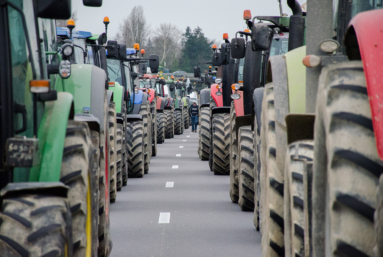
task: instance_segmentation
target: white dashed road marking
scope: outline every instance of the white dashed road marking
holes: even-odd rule
[[[188,136],[186,137],[191,137],[189,136]]]
[[[174,182],[166,182],[166,183],[165,187],[168,188],[173,188],[174,186]]]
[[[159,222],[157,223],[161,224],[166,223],[170,223],[170,212],[161,212],[159,218]]]
[[[176,154],[176,157],[181,157],[181,154]]]
[[[179,146],[179,148],[183,148],[183,146]]]
[[[184,140],[182,141],[186,141],[188,140]]]
[[[173,164],[172,169],[178,169],[178,165],[174,165]]]

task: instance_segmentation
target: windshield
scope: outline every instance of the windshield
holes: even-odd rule
[[[85,51],[86,47],[86,44],[85,39],[83,39],[73,38],[74,45],[75,45],[74,49],[75,61],[77,64],[84,64],[84,59],[83,48]]]
[[[243,74],[244,64],[245,58],[241,58],[243,59],[240,59],[239,65],[238,76],[238,81],[239,83],[243,83]]]
[[[159,96],[164,96],[163,93],[162,89],[162,85],[161,85],[158,83],[156,83],[156,91]]]
[[[288,38],[289,34],[287,33],[281,33],[278,35],[274,35],[274,37],[271,46],[270,52],[270,56],[282,55],[288,52]]]
[[[108,72],[109,76],[109,80],[111,81],[115,81],[120,83],[121,85],[122,83],[121,76],[120,61],[115,59],[108,58],[107,61]]]
[[[380,9],[383,7],[382,4],[382,0],[352,0],[352,17],[356,15],[358,13],[362,12],[376,9]]]

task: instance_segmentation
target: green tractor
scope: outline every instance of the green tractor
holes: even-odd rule
[[[182,77],[179,82],[180,84],[177,89],[179,90],[179,94],[181,97],[182,106],[182,110],[183,116],[182,114],[183,119],[183,123],[184,129],[188,129],[190,126],[190,118],[188,112],[189,102],[189,98],[187,97],[186,86],[186,79],[185,79]],[[181,89],[178,89],[179,88]]]
[[[176,84],[178,84],[174,82],[174,76],[172,76],[172,80],[170,80],[166,81],[166,85],[165,86],[169,95],[170,99],[172,99],[172,106],[174,114],[174,134],[179,135],[183,134],[184,130],[183,122],[183,111],[181,99],[176,89]]]
[[[4,1],[0,7],[2,15],[0,25],[2,31],[1,42],[1,103],[1,154],[0,173],[1,199],[0,252],[5,256],[108,256],[110,252],[108,205],[107,185],[101,189],[99,182],[108,159],[104,157],[103,145],[106,140],[98,141],[102,126],[101,121],[87,119],[84,121],[75,114],[76,106],[70,93],[57,91],[58,84],[72,86],[70,79],[77,68],[70,61],[74,48],[73,42],[65,42],[58,51],[53,19],[68,19],[71,14],[71,1]],[[101,1],[83,1],[87,6],[101,6]],[[104,228],[104,240],[99,239],[100,226]],[[106,215],[101,219],[100,207]],[[105,73],[99,77],[106,81]],[[101,79],[102,87],[106,86]]]

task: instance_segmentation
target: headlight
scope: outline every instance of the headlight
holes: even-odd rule
[[[339,48],[340,44],[337,41],[333,40],[324,40],[326,41],[322,41],[319,45],[320,49],[324,52],[331,53],[335,51]]]
[[[66,79],[67,78],[71,75],[71,66],[70,61],[66,60],[62,60],[60,63],[59,68],[59,74],[62,78]]]
[[[67,58],[69,58],[73,53],[73,46],[70,44],[64,44],[62,48],[62,54]]]
[[[223,93],[219,91],[215,93],[217,96],[221,96],[222,94]]]
[[[239,90],[240,89],[240,85],[238,84],[232,84],[231,88],[233,89],[231,90]]]
[[[220,82],[221,84],[222,80],[221,78],[217,78],[216,80],[215,78],[215,83],[219,84]]]
[[[234,93],[230,95],[231,99],[236,100],[240,99],[241,97],[239,94],[235,93]]]

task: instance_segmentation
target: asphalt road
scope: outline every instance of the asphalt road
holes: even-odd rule
[[[111,256],[156,257],[203,257],[212,256],[229,257],[261,256],[260,235],[255,229],[252,222],[253,212],[242,212],[237,204],[231,203],[229,195],[229,176],[214,176],[209,169],[207,161],[201,161],[197,155],[198,139],[198,133],[191,133],[191,129],[187,129],[183,135],[176,136],[172,139],[166,139],[165,143],[158,146],[158,152],[156,157],[152,157],[149,174],[140,179],[128,179],[128,185],[118,192],[116,203],[112,204],[110,209],[111,231],[113,246]],[[177,169],[174,165],[178,165]]]

